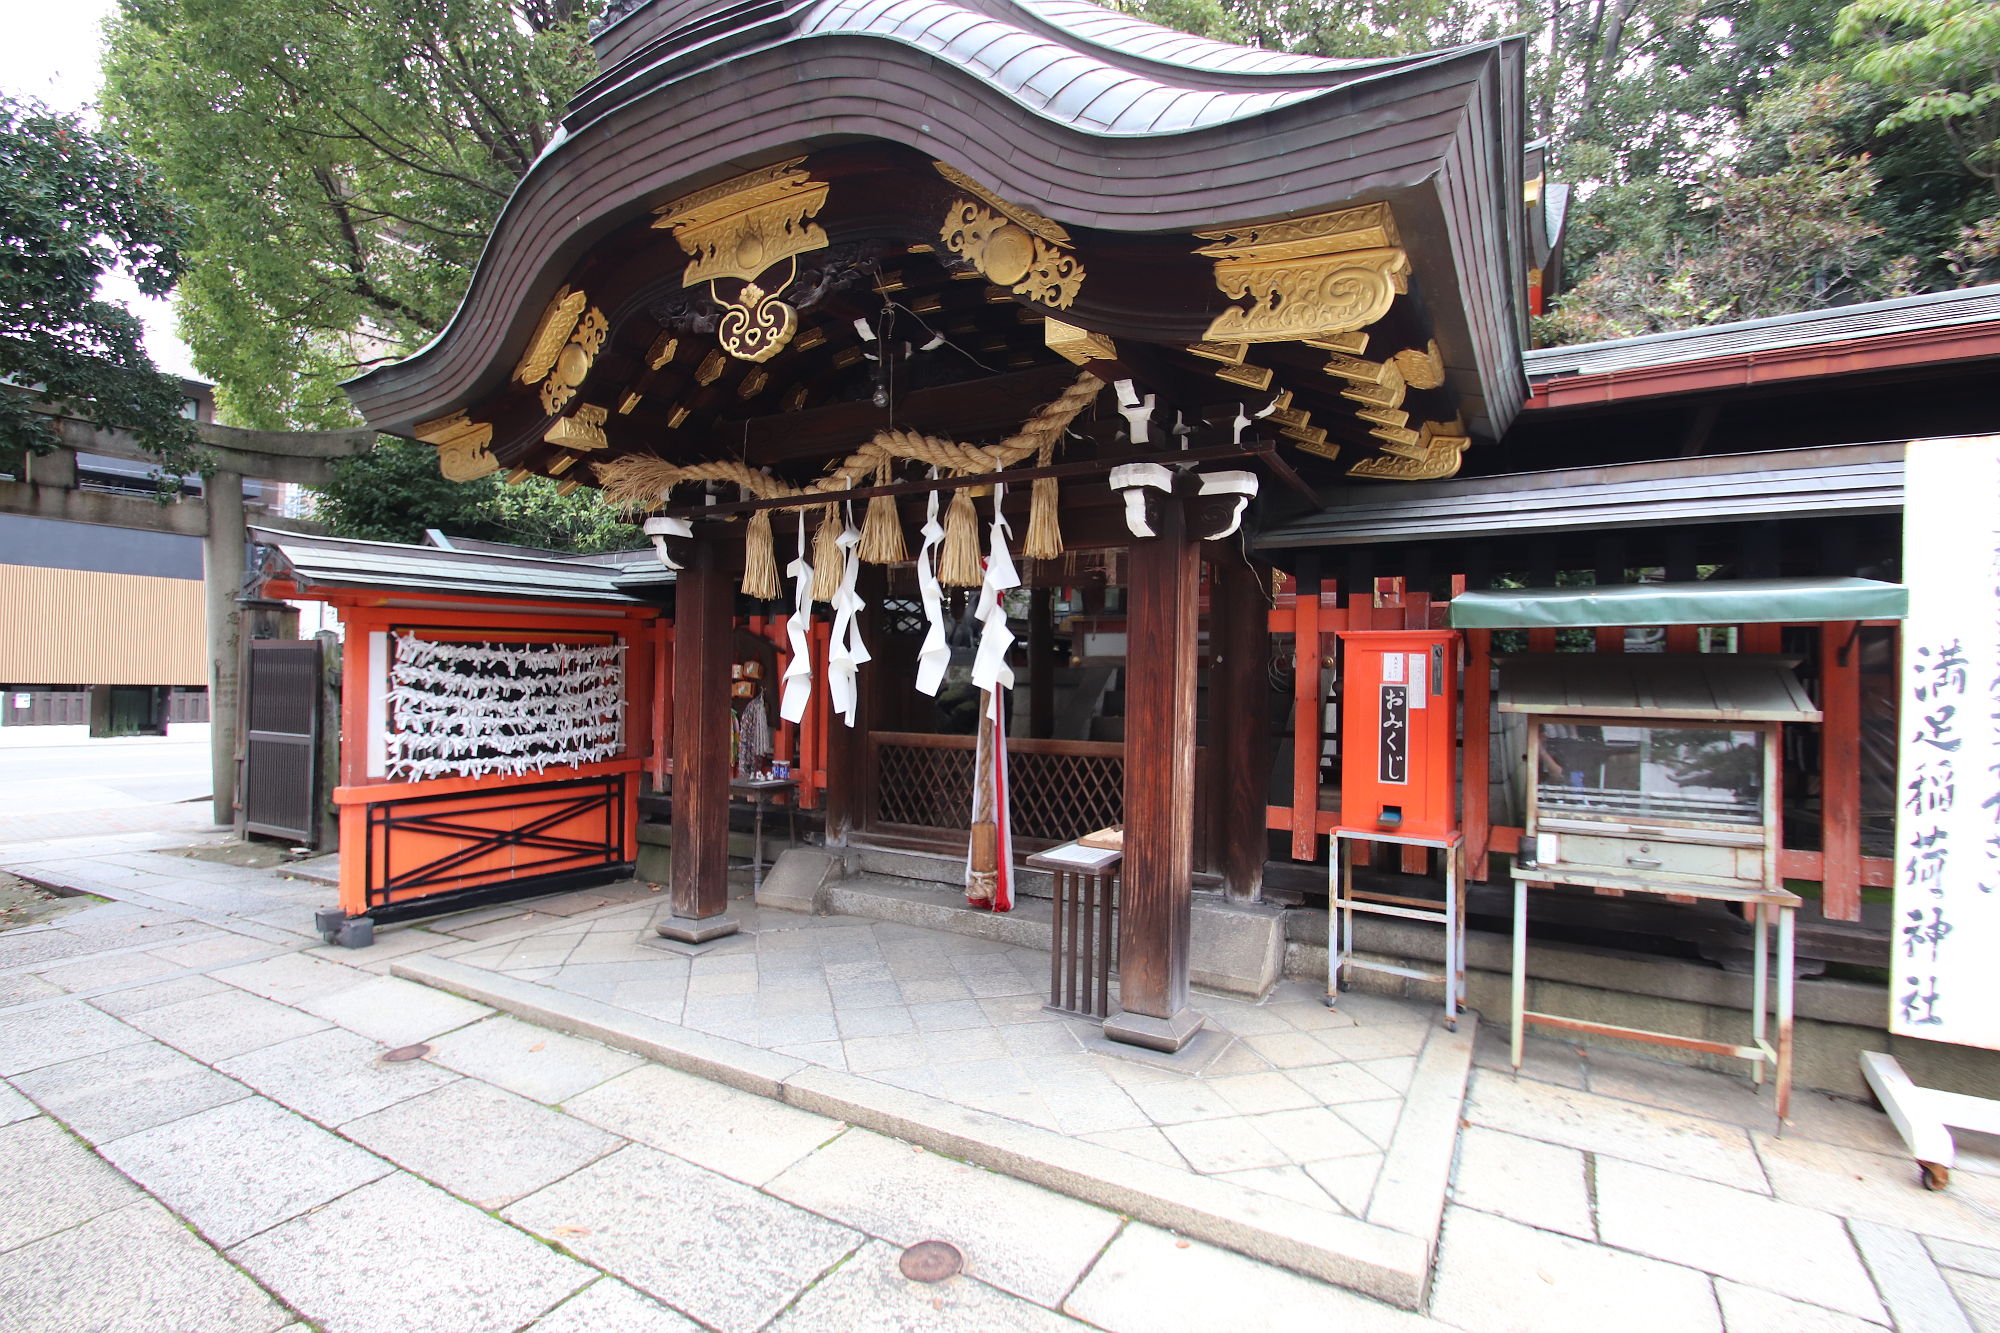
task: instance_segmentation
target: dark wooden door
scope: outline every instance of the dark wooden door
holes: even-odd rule
[[[318,749],[322,666],[320,641],[312,640],[257,640],[250,642],[244,690],[246,729],[244,773],[241,785],[245,830],[316,846],[318,834],[317,797]]]

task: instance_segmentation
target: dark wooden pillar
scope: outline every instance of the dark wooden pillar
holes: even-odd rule
[[[1053,737],[1056,662],[1054,648],[1053,617],[1053,588],[1035,586],[1030,592],[1029,629],[1029,735],[1039,740]]]
[[[1245,559],[1237,542],[1221,542],[1210,567],[1209,634],[1211,665],[1209,696],[1210,847],[1214,868],[1224,876],[1227,898],[1240,902],[1259,901],[1268,846],[1267,815],[1271,769],[1268,671],[1269,613],[1260,575]]]
[[[1200,547],[1189,536],[1183,501],[1167,497],[1158,504],[1157,537],[1134,541],[1129,550],[1125,755],[1125,825],[1119,936],[1120,1011],[1105,1022],[1105,1033],[1114,1039],[1166,1051],[1180,1050],[1200,1029],[1202,1018],[1187,1007],[1194,788],[1196,653]]]
[[[727,916],[731,730],[729,696],[733,612],[737,577],[731,550],[712,536],[677,543],[683,565],[676,581],[674,662],[671,914],[656,925],[661,936],[695,944],[735,932],[739,923]]]

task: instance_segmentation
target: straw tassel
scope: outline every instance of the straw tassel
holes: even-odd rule
[[[938,578],[943,586],[972,588],[982,585],[984,575],[979,546],[977,513],[968,488],[962,487],[955,490],[946,515],[945,532],[940,551]]]
[[[1024,556],[1031,559],[1044,560],[1060,558],[1064,550],[1058,519],[1058,478],[1051,477],[1037,477],[1032,483],[1030,515],[1023,548]],[[1045,468],[1051,465],[1055,447],[1052,441],[1043,445],[1037,455],[1037,466]]]
[[[882,564],[904,563],[908,558],[894,497],[880,494],[870,499],[866,508],[858,549],[858,557],[867,563]],[[893,479],[892,465],[886,458],[874,474],[875,485],[888,486]]]
[[[838,540],[842,527],[838,504],[822,506],[820,522],[814,537],[812,600],[831,603],[838,593],[842,578],[844,561]]]
[[[745,565],[741,587],[742,595],[767,600],[779,597],[781,593],[777,564],[775,558],[771,510],[756,510],[750,516],[746,532]]]

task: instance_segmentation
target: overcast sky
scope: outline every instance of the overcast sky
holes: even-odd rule
[[[36,98],[60,110],[86,110],[96,97],[100,82],[101,25],[105,17],[115,9],[115,0],[27,0],[9,7],[15,16],[8,24],[8,40],[0,43],[0,88],[13,95]],[[146,325],[148,351],[160,369],[189,377],[195,374],[190,352],[174,333],[173,314],[167,302],[144,297],[124,275],[112,275],[100,288],[102,296],[131,308]]]

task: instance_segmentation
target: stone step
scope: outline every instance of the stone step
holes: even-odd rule
[[[1052,904],[1044,899],[1018,899],[1013,912],[999,913],[971,908],[960,893],[941,886],[924,886],[915,881],[885,877],[864,876],[838,881],[829,887],[828,906],[831,913],[935,929],[1025,948],[1048,950],[1052,932]]]
[[[962,855],[936,853],[851,844],[844,851],[852,875],[884,879],[914,881],[935,890],[962,891],[965,873],[965,861]],[[1015,893],[1018,901],[1032,898],[1046,900],[1053,897],[1053,881],[1049,873],[1022,867],[1017,856],[1015,870]]]

